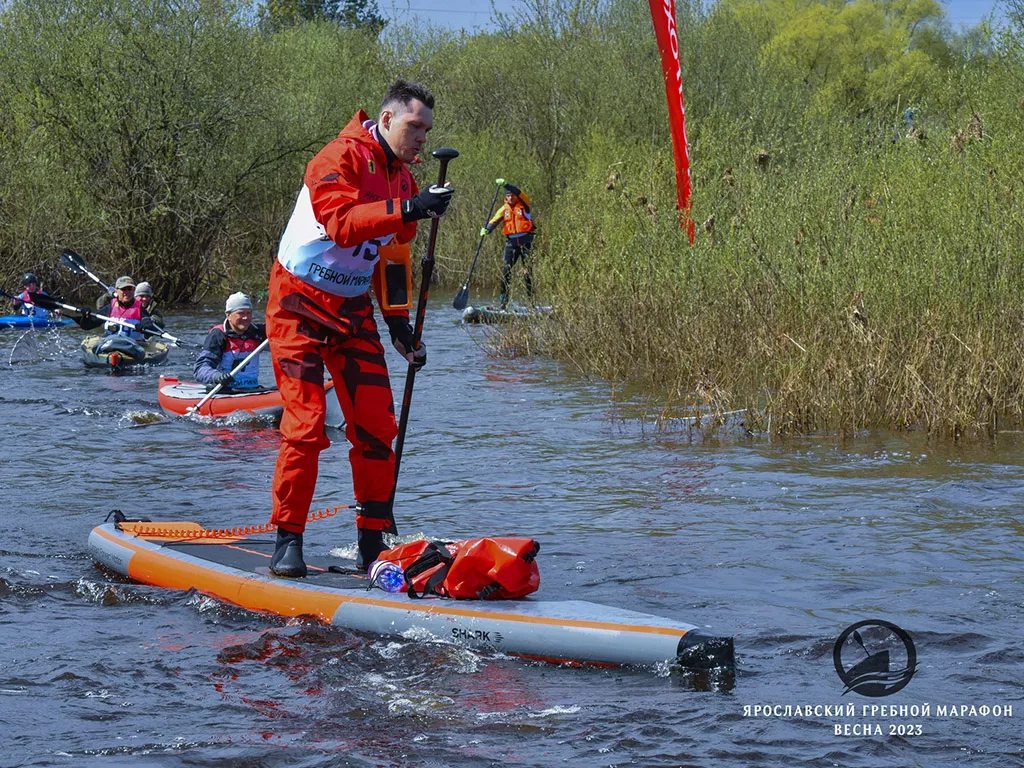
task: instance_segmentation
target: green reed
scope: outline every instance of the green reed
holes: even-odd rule
[[[1005,423],[1018,424],[1022,401],[1022,216],[1015,198],[1021,181],[1020,151],[978,133],[963,146],[946,135],[922,141],[866,135],[863,121],[824,120],[815,130],[810,153],[750,149],[748,141],[721,148],[720,177],[705,176],[694,197],[699,238],[692,249],[675,225],[667,158],[643,149],[591,147],[592,163],[579,184],[559,199],[556,230],[544,241],[543,278],[563,328],[550,336],[545,350],[587,371],[653,388],[681,407],[707,405],[723,411],[746,407],[774,432],[825,428],[852,431],[866,426],[921,427],[939,433],[992,432]]]

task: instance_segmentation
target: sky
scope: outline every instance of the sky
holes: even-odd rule
[[[379,11],[384,18],[411,21],[414,16],[425,20],[437,26],[455,29],[465,28],[470,31],[482,29],[493,29],[493,17],[489,0],[378,0]],[[998,4],[998,0],[944,0],[949,20],[957,27],[961,24],[975,25]],[[507,11],[514,11],[514,5],[504,0],[498,4]]]

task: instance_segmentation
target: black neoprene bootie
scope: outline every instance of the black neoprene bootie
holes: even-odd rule
[[[307,574],[307,568],[303,559],[302,548],[303,534],[291,532],[278,527],[275,551],[271,559],[269,568],[272,573],[278,576],[290,578],[304,578]]]
[[[393,535],[397,535],[397,527],[394,520],[391,502],[371,501],[364,501],[357,504],[356,509],[357,525],[360,517],[367,517],[386,522],[383,530],[357,529],[357,553],[356,566],[357,570],[364,572],[368,571],[370,565],[379,557],[380,553],[388,548],[383,542],[383,533],[387,532]]]
[[[366,572],[371,564],[379,557],[380,553],[388,548],[383,544],[383,531],[358,529],[357,534],[357,546],[358,550],[356,562],[356,569],[362,572]]]

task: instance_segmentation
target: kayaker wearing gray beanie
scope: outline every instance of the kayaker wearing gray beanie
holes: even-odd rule
[[[252,302],[246,294],[239,292],[229,295],[225,305],[225,319],[223,323],[212,328],[208,334],[194,367],[194,374],[197,381],[211,387],[222,385],[222,392],[253,390],[261,387],[258,381],[260,354],[256,355],[243,369],[232,377],[231,371],[266,339],[265,325],[252,323]]]
[[[227,314],[244,309],[252,310],[253,306],[251,301],[247,295],[241,292],[237,292],[230,295],[226,301],[225,310]]]
[[[157,302],[153,300],[153,291],[150,283],[144,281],[138,283],[135,288],[135,295],[136,299],[149,314],[155,324],[160,327],[164,327],[164,319],[157,309]]]

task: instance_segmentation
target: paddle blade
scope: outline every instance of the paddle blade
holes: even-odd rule
[[[30,292],[28,295],[31,303],[35,305],[51,311],[59,309],[62,309],[62,304],[48,295],[47,294]]]
[[[61,255],[60,259],[60,263],[76,274],[81,275],[86,275],[88,270],[82,258],[77,252],[72,249],[65,249]]]
[[[469,286],[467,282],[464,285],[456,296],[453,301],[453,307],[458,310],[463,310],[468,305],[469,295]]]

